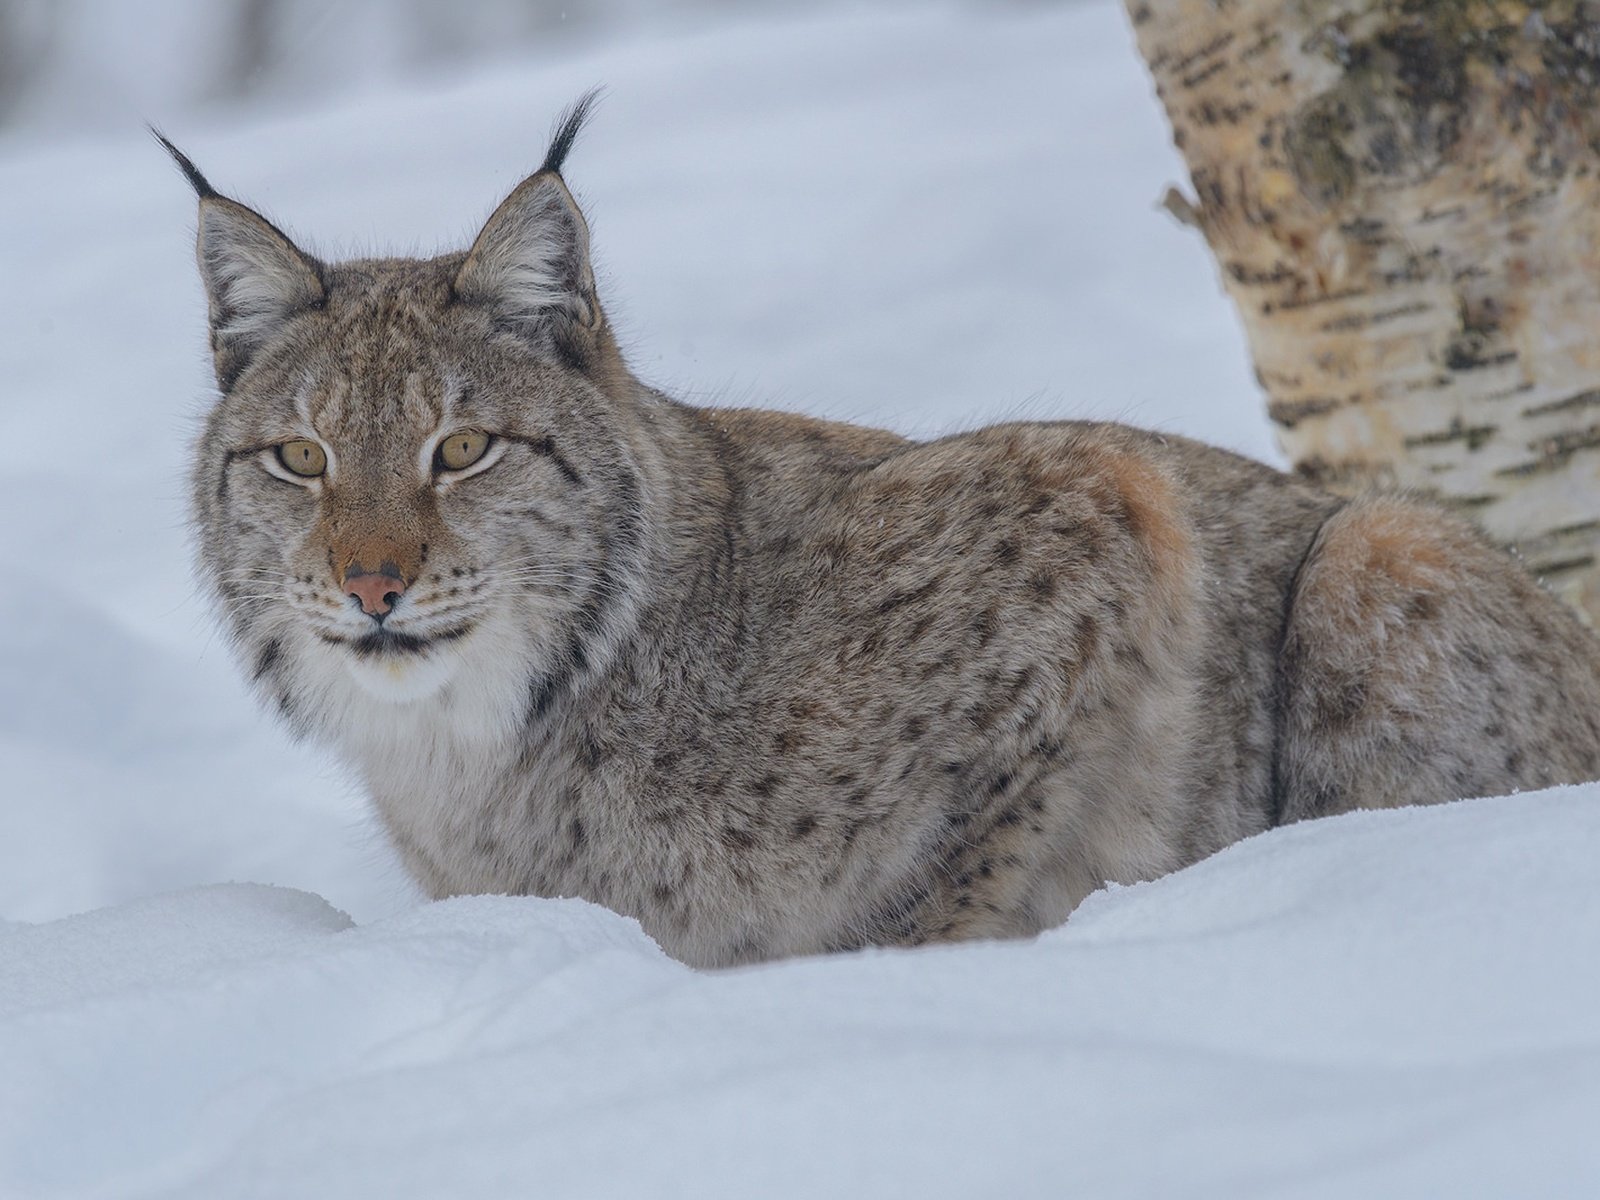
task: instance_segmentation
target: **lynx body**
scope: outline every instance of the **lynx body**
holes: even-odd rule
[[[200,196],[199,254],[221,395],[199,444],[192,478],[200,564],[252,684],[298,733],[330,743],[358,769],[399,855],[430,895],[483,892],[582,896],[638,918],[672,955],[706,966],[877,944],[1028,934],[1061,921],[1096,886],[1155,877],[1277,823],[1357,808],[1432,802],[1600,776],[1600,652],[1577,619],[1464,524],[1402,497],[1341,501],[1231,453],[1107,424],[1011,424],[925,443],[787,414],[687,407],[642,386],[624,366],[594,288],[586,226],[559,172],[586,105],[562,123],[545,164],[504,202],[465,255],[323,264],[211,185],[174,149]]]

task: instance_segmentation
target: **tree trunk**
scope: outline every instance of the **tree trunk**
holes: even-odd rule
[[[1518,548],[1533,571],[1600,625],[1600,79],[1600,5],[1550,0],[1126,0],[1133,27],[1190,170],[1197,201],[1170,195],[1168,204],[1203,230],[1240,313],[1282,445],[1300,472],[1338,491],[1377,485],[1416,489],[1467,512],[1495,537]]]

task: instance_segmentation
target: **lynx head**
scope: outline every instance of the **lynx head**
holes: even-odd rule
[[[257,212],[218,193],[182,153],[162,139],[199,195],[198,261],[209,303],[210,337],[220,395],[199,444],[192,479],[201,572],[256,683],[303,732],[346,719],[336,708],[372,710],[513,677],[524,706],[539,706],[596,652],[639,547],[640,482],[627,430],[636,387],[623,364],[596,294],[585,221],[561,176],[562,163],[592,104],[592,93],[563,115],[541,168],[510,193],[466,251],[433,258],[322,262]]]

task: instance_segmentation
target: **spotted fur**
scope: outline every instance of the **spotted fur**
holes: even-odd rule
[[[583,896],[635,917],[675,956],[709,966],[869,945],[1026,935],[1060,921],[1096,886],[1153,878],[1279,822],[1346,810],[1501,792],[1600,775],[1600,654],[1577,620],[1459,521],[1402,498],[1342,502],[1261,465],[1181,439],[1090,423],[1007,424],[926,443],[788,414],[692,408],[647,389],[626,368],[595,292],[583,219],[559,173],[582,112],[559,128],[550,160],[504,202],[466,254],[321,264],[249,209],[200,183],[200,247],[220,393],[196,452],[193,489],[201,569],[253,686],[299,734],[331,744],[358,769],[401,858],[430,895],[488,892]],[[345,569],[379,562],[406,585],[381,627],[342,591]],[[480,466],[438,474],[434,447],[461,428],[495,435]],[[326,447],[327,475],[299,481],[274,464],[274,446],[296,438]]]

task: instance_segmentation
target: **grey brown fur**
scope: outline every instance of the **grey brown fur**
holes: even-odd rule
[[[1529,788],[1600,776],[1600,655],[1590,634],[1506,557],[1455,520],[1402,497],[1342,502],[1259,464],[1191,442],[1098,423],[1012,423],[927,443],[782,413],[691,408],[646,389],[624,366],[594,289],[584,221],[561,179],[559,156],[507,198],[466,255],[320,264],[243,205],[203,190],[199,239],[221,398],[210,415],[193,467],[200,564],[255,688],[299,733],[333,744],[360,772],[399,854],[427,892],[579,895],[635,917],[676,957],[708,966],[877,944],[1025,935],[1061,921],[1096,886],[1153,878],[1284,820]],[[342,582],[379,566],[403,585],[380,627]],[[454,429],[495,435],[481,466],[442,470],[433,446]],[[326,449],[327,473],[309,481],[286,471],[274,447],[299,438]]]

